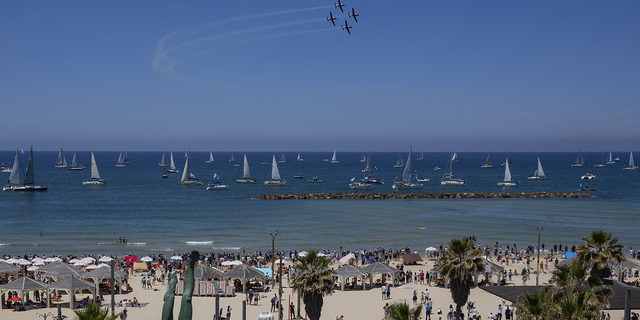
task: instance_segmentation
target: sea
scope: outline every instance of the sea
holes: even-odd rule
[[[594,186],[593,198],[567,199],[436,199],[402,200],[257,200],[252,197],[270,193],[350,192],[349,180],[364,178],[362,152],[337,152],[338,163],[325,162],[334,152],[301,152],[302,161],[296,161],[298,152],[284,152],[286,161],[278,164],[281,177],[287,180],[286,186],[264,186],[263,181],[271,177],[272,156],[280,159],[282,152],[214,152],[215,163],[206,163],[210,152],[189,152],[189,171],[204,182],[204,186],[184,186],[180,182],[186,158],[184,150],[172,152],[180,173],[161,178],[167,168],[157,166],[165,152],[128,152],[130,163],[121,168],[115,166],[120,152],[95,152],[98,170],[108,184],[99,186],[84,186],[81,182],[90,177],[90,170],[74,171],[54,167],[59,152],[34,151],[35,175],[36,184],[49,186],[48,191],[28,193],[5,191],[0,194],[0,255],[61,255],[104,254],[121,256],[127,254],[172,254],[198,250],[202,252],[264,252],[271,249],[272,237],[268,232],[278,232],[274,239],[276,250],[356,250],[380,248],[407,248],[423,253],[426,247],[446,244],[450,239],[475,236],[479,244],[536,245],[538,238],[537,227],[542,228],[541,241],[548,248],[556,244],[572,246],[583,243],[581,238],[596,230],[608,231],[629,249],[639,249],[640,172],[622,169],[629,152],[612,152],[621,162],[591,170],[598,177],[594,180],[580,180],[581,175],[590,170],[589,165],[603,162],[609,153],[584,153],[585,167],[571,167],[578,153],[521,153],[492,152],[493,168],[481,168],[488,153],[458,152],[459,161],[453,163],[453,176],[466,180],[467,186],[440,186],[440,181],[451,156],[450,152],[424,152],[424,159],[416,160],[423,152],[413,152],[412,166],[420,177],[429,178],[422,189],[398,192],[502,192],[503,188],[496,185],[505,172],[501,163],[511,156],[510,170],[514,180],[520,181],[519,187],[504,188],[506,192],[533,192],[542,191],[579,192],[580,184]],[[372,171],[369,175],[384,179],[385,183],[363,192],[392,192],[392,180],[402,175],[403,168],[393,168],[399,156],[406,162],[409,150],[402,152],[372,152],[370,160]],[[257,184],[237,184],[234,179],[242,175],[242,161],[245,153]],[[215,173],[231,187],[227,190],[206,190]],[[546,175],[545,181],[531,181],[526,178],[536,170],[538,155]],[[0,160],[10,167],[16,151],[0,151]],[[90,167],[90,151],[78,151],[78,157],[85,166]],[[29,152],[20,155],[21,166],[25,169]],[[65,151],[67,162],[71,162],[73,151]],[[0,173],[0,179],[8,179],[9,173]],[[323,183],[309,183],[316,176]],[[125,237],[128,243],[119,243],[120,237]],[[293,178],[300,173],[305,179]]]

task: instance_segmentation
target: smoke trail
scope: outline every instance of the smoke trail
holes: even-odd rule
[[[243,20],[255,19],[285,14],[289,14],[315,10],[331,8],[333,6],[321,6],[309,8],[288,10],[254,15],[235,17],[209,23],[184,30],[172,32],[160,39],[157,43],[157,48],[152,60],[152,65],[156,72],[171,75],[177,75],[174,70],[175,66],[188,60],[199,56],[242,43],[252,42],[272,38],[269,36],[234,42],[226,45],[218,43],[218,41],[246,34],[266,31],[279,28],[288,27],[314,22],[323,21],[325,18],[320,18],[255,27],[215,34],[197,37],[194,39],[185,39],[185,38],[206,32],[210,29],[228,23]],[[318,31],[316,30],[287,33],[290,35],[295,35]],[[170,46],[171,41],[178,44]],[[277,38],[282,37],[280,34],[274,37]],[[218,45],[214,48],[211,48],[212,45]]]

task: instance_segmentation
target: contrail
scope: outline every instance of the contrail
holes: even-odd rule
[[[152,63],[154,69],[158,72],[168,74],[177,75],[172,68],[176,65],[198,56],[216,51],[224,48],[242,43],[257,41],[256,38],[227,45],[222,45],[212,49],[207,49],[203,47],[212,46],[218,40],[239,35],[264,31],[314,22],[322,21],[325,18],[312,19],[244,29],[243,30],[231,31],[197,38],[192,40],[181,42],[174,46],[167,47],[168,42],[176,42],[183,38],[203,32],[209,29],[223,24],[241,20],[255,19],[284,14],[288,14],[314,10],[331,8],[333,6],[322,6],[302,9],[296,9],[253,15],[236,17],[209,23],[184,30],[172,32],[160,39],[157,43],[157,49],[153,56]],[[290,33],[289,35],[293,35],[314,32],[318,30],[302,31]],[[189,56],[184,57],[185,53]],[[268,39],[271,37],[262,37]]]

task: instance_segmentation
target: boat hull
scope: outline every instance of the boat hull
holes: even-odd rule
[[[340,163],[340,161],[336,160],[331,160],[328,162],[335,164]]]
[[[86,169],[86,167],[69,167],[69,170],[74,171],[80,171]]]
[[[490,165],[485,164],[480,167],[482,168],[492,168],[495,166],[488,164]]]
[[[167,164],[159,163],[158,166],[161,167],[166,167],[169,165]]]
[[[257,180],[253,179],[239,179],[235,181],[238,183],[251,184],[257,183]]]
[[[106,185],[106,180],[102,179],[98,180],[93,180],[83,181],[82,184],[85,185]]]
[[[69,166],[65,165],[55,165],[55,168],[66,168]]]
[[[264,184],[266,186],[282,186],[286,185],[286,181],[284,180],[267,180],[269,181],[264,181],[263,185]]]
[[[392,189],[396,190],[413,189],[420,189],[424,186],[421,184],[417,184],[413,183],[409,184],[401,183],[395,183],[392,185]]]
[[[463,180],[442,180],[441,183],[442,186],[465,186],[466,184],[467,183]]]
[[[207,186],[207,190],[225,190],[229,189],[229,187],[228,185],[220,184],[210,184]]]
[[[349,185],[350,189],[362,190],[373,189],[373,185],[372,184],[356,182],[357,183],[352,183]]]
[[[170,169],[165,172],[170,173],[179,173],[179,170],[172,169],[174,170]]]
[[[530,176],[526,179],[531,180],[545,180],[545,177],[537,176]]]
[[[188,180],[186,181],[181,181],[181,184],[184,185],[203,185],[203,183],[199,180]]]
[[[117,164],[114,166],[121,168],[126,166],[127,165],[121,164]]]
[[[28,192],[33,191],[47,191],[49,187],[45,186],[34,186],[28,185],[30,186],[5,186],[2,191],[24,191]]]
[[[638,167],[636,166],[632,166],[634,167],[624,167],[623,170],[637,170]]]
[[[518,182],[516,181],[502,181],[497,183],[498,186],[511,187],[516,187],[518,186]]]

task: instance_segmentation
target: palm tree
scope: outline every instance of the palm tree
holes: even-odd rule
[[[109,310],[106,308],[103,309],[99,303],[89,303],[84,308],[80,309],[74,311],[77,320],[115,320],[118,316],[108,316]]]
[[[456,305],[456,317],[459,317],[462,312],[462,306],[467,302],[471,287],[474,285],[473,281],[473,277],[475,273],[484,271],[484,263],[483,259],[479,257],[481,251],[475,250],[471,251],[471,242],[466,238],[461,240],[455,239],[450,240],[448,246],[449,250],[442,252],[438,262],[440,266],[440,274],[448,278],[450,285],[451,296]]]
[[[549,311],[556,314],[549,319],[583,320],[595,319],[599,317],[599,313],[601,309],[598,300],[592,292],[588,291],[584,291],[576,293],[571,292],[571,290],[565,290],[565,297]]]
[[[552,305],[547,293],[543,288],[532,293],[526,292],[522,297],[522,302],[518,303],[517,307],[520,312],[519,316],[523,319],[528,320],[536,320],[547,319],[548,311]]]
[[[568,265],[557,265],[556,279],[547,289],[554,301],[559,301],[567,295],[563,292],[568,290],[575,294],[586,291],[591,291],[594,295],[603,306],[608,307],[609,303],[608,298],[612,295],[612,291],[610,287],[603,284],[601,279],[596,275],[587,273],[587,268],[584,264],[577,260]]]
[[[406,301],[398,302],[394,303],[389,306],[392,312],[392,320],[419,320],[422,309],[421,305],[416,308],[417,309],[412,310],[409,306]]]
[[[311,251],[304,257],[299,259],[294,265],[294,272],[291,278],[292,287],[296,290],[301,293],[305,306],[305,310],[310,320],[318,320],[320,319],[324,295],[333,293],[334,282],[332,277],[334,273],[333,269],[329,268],[329,259],[317,256],[315,252]]]
[[[612,233],[601,231],[593,231],[590,237],[584,236],[580,238],[585,241],[585,244],[579,246],[577,250],[578,259],[584,263],[591,266],[591,274],[594,274],[603,279],[608,277],[612,274],[609,266],[610,263],[619,263],[625,260],[623,251],[624,245],[618,243],[618,238],[612,238]]]

